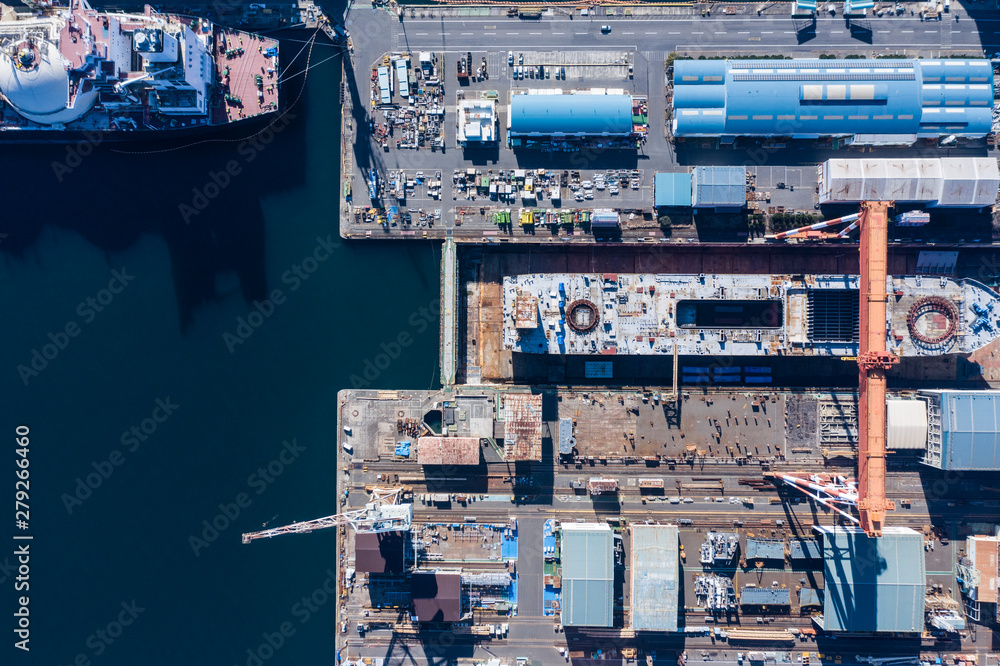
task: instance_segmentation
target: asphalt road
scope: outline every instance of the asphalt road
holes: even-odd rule
[[[814,36],[798,32],[795,27],[802,23],[785,16],[644,17],[636,18],[605,16],[529,21],[514,19],[405,19],[401,22],[390,19],[395,38],[394,47],[448,52],[487,48],[500,50],[569,48],[584,49],[603,48],[658,52],[683,51],[769,53],[806,54],[820,50],[864,53],[873,50],[891,52],[906,49],[926,56],[934,55],[942,49],[968,49],[970,53],[979,52],[982,46],[1000,45],[1000,19],[958,20],[948,17],[940,21],[922,21],[916,16],[870,19],[871,33],[869,40],[852,35],[843,18],[825,14],[818,18]],[[601,25],[612,26],[609,34],[601,34]]]

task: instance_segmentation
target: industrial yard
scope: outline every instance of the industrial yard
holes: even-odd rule
[[[810,2],[791,5],[650,8],[404,7],[347,19],[353,34],[391,33],[392,39],[354,39],[346,71],[340,233],[348,239],[442,239],[440,389],[344,389],[338,395],[337,515],[243,536],[245,540],[336,527],[339,661],[353,666],[442,661],[492,666],[710,661],[747,666],[783,664],[990,664],[996,657],[998,553],[1000,549],[1000,366],[994,219],[999,183],[991,39],[935,17],[952,12],[927,5],[909,17],[903,7],[878,30],[864,16],[886,12],[872,3],[848,3],[846,31]],[[717,40],[692,39],[711,27]],[[926,44],[908,35],[920,25]]]

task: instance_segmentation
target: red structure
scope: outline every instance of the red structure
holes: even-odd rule
[[[796,236],[808,239],[844,239],[851,230],[860,226],[860,262],[859,347],[857,361],[859,369],[858,441],[858,481],[856,486],[843,479],[835,480],[813,477],[808,479],[802,474],[778,475],[781,480],[839,511],[850,519],[855,519],[835,505],[855,505],[858,511],[860,527],[871,537],[881,536],[886,511],[895,510],[894,503],[886,499],[886,371],[900,359],[887,350],[886,291],[887,277],[888,211],[894,203],[882,201],[862,201],[860,213],[775,235],[771,239],[778,240]],[[843,222],[853,222],[836,235],[818,230]],[[915,330],[915,323],[908,320],[911,330]]]
[[[875,202],[863,201],[861,206],[859,351],[858,355],[859,377],[859,391],[858,508],[861,528],[871,537],[881,536],[886,511],[895,509],[894,503],[886,499],[885,476],[886,462],[886,371],[899,359],[886,350],[887,325],[886,306],[888,211],[893,202]]]

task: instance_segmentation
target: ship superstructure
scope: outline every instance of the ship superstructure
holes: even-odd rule
[[[47,7],[26,14],[0,4],[0,94],[8,106],[0,112],[0,130],[19,130],[18,134],[88,131],[114,132],[149,131],[217,126],[278,111],[278,42],[249,33],[222,28],[203,18],[160,13],[147,5],[142,14],[110,13],[93,10],[85,0],[70,0],[68,7]]]
[[[727,275],[605,274],[529,274],[503,278],[503,349],[534,354],[600,355],[616,354],[651,355],[677,353],[685,355],[788,355],[855,356],[858,349],[859,277],[836,275]],[[998,295],[975,280],[917,276],[887,278],[887,349],[900,357],[971,353],[1000,336]]]

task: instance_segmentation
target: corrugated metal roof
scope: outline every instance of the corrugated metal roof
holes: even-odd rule
[[[632,133],[632,97],[627,95],[564,94],[560,95],[540,94],[520,94],[511,96],[509,131],[511,135],[530,136],[587,135],[596,136],[607,135],[622,136]]]
[[[838,632],[891,632],[920,633],[924,624],[925,567],[922,535],[909,528],[890,526],[883,528],[883,537],[870,538],[859,528],[816,526],[815,530],[822,535],[824,555],[824,630]]]
[[[632,525],[631,530],[631,574],[630,578],[631,594],[631,617],[632,629],[639,631],[677,631],[678,617],[678,527],[666,525]]]
[[[855,203],[865,200],[891,200],[899,202],[919,202],[937,206],[958,207],[979,207],[995,203],[1000,182],[1000,171],[996,158],[969,157],[962,158],[831,159],[823,163],[820,170],[821,176],[819,199],[821,203]]]
[[[789,545],[790,559],[794,560],[811,559],[821,559],[823,556],[823,551],[818,541],[814,539],[803,539],[793,538]]]
[[[418,438],[418,463],[422,465],[478,465],[480,460],[480,451],[479,438],[473,437],[436,437],[430,436]]]
[[[993,70],[988,60],[840,60],[796,59],[784,60],[674,61],[673,127],[675,136],[800,136],[901,135],[928,136],[954,135],[980,137],[991,131]],[[724,102],[719,102],[720,93],[705,88],[720,88]]]
[[[757,606],[790,605],[790,592],[788,588],[761,587],[743,587],[740,594],[740,604],[747,606]]]
[[[542,430],[542,396],[533,394],[509,393],[503,395],[504,432],[504,458],[509,461],[526,460],[541,460],[542,456],[541,444]]]
[[[561,539],[562,583],[563,597],[562,604],[562,625],[567,626],[612,627],[614,573],[613,566],[613,534],[610,526],[597,524],[563,525]]]
[[[784,541],[773,539],[761,539],[747,538],[746,543],[746,559],[759,559],[784,560]]]
[[[927,434],[927,414],[926,403],[921,400],[892,400],[887,400],[887,449],[892,450],[921,450],[926,448]]]
[[[693,206],[698,207],[710,206],[715,207],[722,207],[743,206],[746,200],[746,168],[741,166],[714,166],[710,167],[696,167],[693,176]]]
[[[998,558],[998,537],[982,536],[971,536],[967,541],[967,547],[973,567],[979,574],[979,583],[975,598],[982,603],[996,603],[998,599],[997,590]]]
[[[924,462],[933,466],[950,470],[1000,470],[1000,391],[965,391],[943,390],[939,391],[921,391],[935,401],[940,401],[940,433],[936,431],[937,426],[930,428],[929,439],[937,434],[941,441],[941,452],[939,456],[932,452],[930,444]]]
[[[566,455],[571,454],[576,440],[572,437],[573,426],[573,419],[568,417],[559,418],[559,453]]]
[[[355,568],[357,572],[380,573],[402,573],[404,566],[404,534],[400,531],[373,533],[359,532],[355,534]]]
[[[822,601],[820,591],[812,588],[804,588],[800,590],[799,601],[799,605],[803,607],[813,605],[822,605]]]
[[[461,617],[461,573],[421,573],[411,574],[411,612],[419,622],[449,622],[458,621]]]
[[[654,179],[654,205],[658,207],[663,206],[672,206],[687,207],[691,206],[692,197],[691,186],[691,173],[656,173]]]

